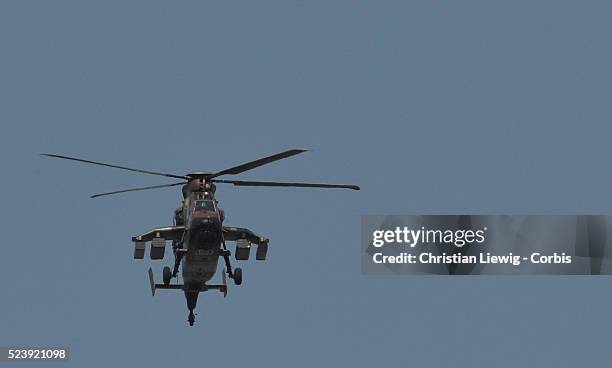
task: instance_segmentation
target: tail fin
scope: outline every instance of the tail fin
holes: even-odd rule
[[[148,273],[150,284],[152,295],[153,297],[155,294],[156,287],[154,281],[152,268],[149,268]]]
[[[224,295],[224,299],[227,295],[227,286],[226,275],[226,271],[224,268],[222,274],[222,279],[224,287],[223,291]]]

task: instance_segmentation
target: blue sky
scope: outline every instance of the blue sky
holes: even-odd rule
[[[428,366],[576,366],[585,362],[609,364],[610,279],[605,277],[375,277],[360,274],[359,227],[361,214],[480,213],[609,213],[612,203],[611,187],[612,7],[608,2],[534,1],[409,1],[264,1],[260,2],[72,1],[4,1],[0,3],[0,162],[3,168],[2,203],[3,242],[0,270],[4,283],[0,315],[0,344],[68,345],[72,348],[71,366],[200,364],[309,367],[337,365],[360,367],[384,364]],[[227,300],[215,293],[200,296],[196,327],[187,328],[185,300],[180,293],[162,292],[151,298],[145,273],[151,261],[133,261],[131,236],[171,222],[172,210],[179,205],[180,191],[171,189],[90,200],[89,194],[127,187],[165,183],[153,177],[37,157],[38,152],[51,152],[180,174],[195,170],[216,170],[293,147],[314,151],[246,173],[243,178],[359,183],[362,192],[222,187],[216,193],[231,225],[248,227],[270,238],[269,261],[244,263],[244,285],[230,289]],[[153,264],[158,276],[163,263]]]

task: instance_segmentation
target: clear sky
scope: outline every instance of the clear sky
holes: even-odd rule
[[[181,1],[1,1],[0,8],[0,158],[2,176],[0,344],[70,345],[72,352],[70,366],[107,367],[117,362],[127,366],[253,366],[288,367],[410,365],[421,367],[528,366],[610,365],[612,279],[608,277],[465,277],[365,276],[360,271],[359,223],[361,214],[456,213],[609,213],[612,206],[612,21],[612,3],[603,1]],[[231,288],[225,301],[218,292],[200,295],[196,327],[187,327],[185,298],[178,292],[160,292],[152,299],[145,273],[151,261],[133,261],[130,237],[156,226],[171,224],[172,210],[179,204],[180,190],[168,189],[91,200],[87,195],[126,187],[166,183],[161,178],[40,158],[39,152],[51,152],[182,174],[197,169],[217,170],[292,147],[309,148],[315,151],[251,171],[241,178],[346,182],[362,185],[362,192],[322,190],[221,187],[216,193],[231,225],[248,227],[270,238],[269,262],[245,262],[243,286]],[[153,264],[157,277],[168,260]]]

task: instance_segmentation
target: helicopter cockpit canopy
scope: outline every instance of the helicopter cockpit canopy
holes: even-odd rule
[[[215,211],[214,201],[212,200],[196,200],[195,202],[194,211]]]

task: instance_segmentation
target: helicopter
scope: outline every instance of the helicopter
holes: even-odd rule
[[[150,260],[163,260],[167,241],[171,242],[174,259],[173,267],[165,266],[162,273],[162,283],[155,283],[152,268],[148,270],[149,281],[153,297],[157,289],[168,289],[183,290],[189,311],[188,322],[191,327],[195,322],[194,312],[200,291],[219,290],[226,298],[228,289],[226,274],[237,286],[242,284],[242,271],[240,267],[233,268],[231,262],[231,252],[226,245],[226,241],[235,243],[234,257],[238,261],[248,260],[252,243],[256,245],[256,260],[265,260],[267,255],[269,239],[245,228],[224,226],[225,214],[215,197],[216,184],[232,184],[236,186],[334,188],[360,190],[359,186],[350,184],[336,184],[218,179],[222,176],[239,174],[266,164],[309,151],[302,149],[292,149],[251,161],[216,172],[196,171],[181,175],[139,169],[44,152],[42,156],[79,162],[152,175],[181,179],[181,182],[119,190],[91,195],[92,198],[130,192],[182,186],[182,202],[180,207],[174,210],[174,226],[159,227],[133,237],[134,249],[134,259],[144,259],[146,243],[150,242]],[[207,284],[216,274],[220,256],[224,259],[225,267],[222,273],[222,284]],[[183,284],[172,283],[172,279],[177,279],[181,265]]]

